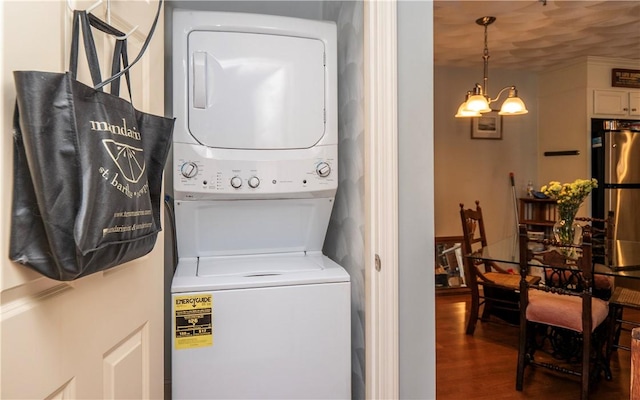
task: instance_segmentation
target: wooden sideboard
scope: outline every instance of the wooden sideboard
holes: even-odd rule
[[[550,238],[552,237],[552,228],[557,219],[557,202],[553,199],[539,199],[531,197],[519,198],[519,223],[526,224],[528,230],[535,231],[541,231],[545,233],[545,237]]]

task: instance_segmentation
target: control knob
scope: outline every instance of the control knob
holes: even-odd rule
[[[325,177],[329,176],[331,172],[331,168],[329,164],[326,162],[321,162],[317,164],[316,169],[316,173],[321,177]]]
[[[182,175],[186,178],[192,178],[196,176],[198,172],[198,167],[196,163],[191,161],[183,164],[180,171]]]
[[[248,185],[252,188],[256,188],[259,186],[260,182],[259,178],[255,176],[252,176],[248,181]]]
[[[234,176],[230,181],[231,186],[236,189],[240,188],[242,185],[242,180],[240,177],[236,176]]]

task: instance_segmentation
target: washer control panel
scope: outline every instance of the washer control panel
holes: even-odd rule
[[[322,192],[325,196],[328,190],[335,192],[337,188],[337,146],[320,146],[310,149],[277,151],[250,151],[256,160],[246,160],[247,156],[240,151],[229,151],[182,143],[174,143],[174,186],[176,199],[243,198],[274,197],[276,195],[297,194],[301,197],[316,197],[315,192]],[[243,160],[231,159],[235,156],[245,156]]]

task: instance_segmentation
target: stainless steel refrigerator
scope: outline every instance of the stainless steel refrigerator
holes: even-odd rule
[[[592,176],[598,180],[598,188],[592,193],[592,213],[594,217],[604,218],[610,209],[615,212],[615,220],[614,239],[634,241],[640,241],[640,121],[592,119]]]

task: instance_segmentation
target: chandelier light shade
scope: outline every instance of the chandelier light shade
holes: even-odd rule
[[[499,115],[520,115],[528,113],[528,111],[523,101],[517,95],[517,89],[514,87],[510,88],[508,97],[503,103],[500,110]]]
[[[479,117],[483,115],[477,111],[473,111],[465,109],[465,102],[463,102],[459,107],[455,117]]]
[[[472,91],[468,91],[464,101],[459,107],[455,117],[459,118],[470,117],[477,117],[484,113],[492,111],[491,104],[499,99],[502,94],[508,91],[508,94],[499,111],[499,115],[520,115],[528,113],[525,104],[518,96],[518,92],[515,86],[508,86],[500,90],[497,96],[492,99],[488,93],[488,64],[489,60],[488,39],[488,26],[495,22],[496,18],[491,16],[486,16],[475,20],[478,25],[484,26],[484,49],[483,58],[484,64],[483,85],[476,83]]]
[[[468,101],[466,102],[465,109],[476,112],[483,113],[490,112],[491,108],[489,104],[489,100],[483,95],[479,94],[471,95]]]
[[[467,109],[467,104],[469,99],[472,94],[471,90],[467,93],[465,97],[465,101],[462,102],[458,109],[458,111],[455,117],[479,117],[481,116],[480,112]]]

